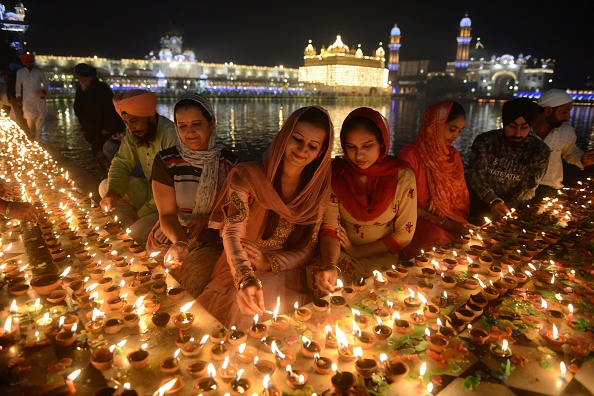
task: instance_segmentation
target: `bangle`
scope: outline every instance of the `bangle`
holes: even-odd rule
[[[443,218],[441,222],[438,224],[443,225],[444,224],[447,219],[448,218]]]
[[[337,265],[333,264],[326,264],[322,269],[323,273],[325,271],[333,270],[331,269],[336,269],[339,274],[341,274],[341,270]]]
[[[262,285],[261,281],[253,276],[247,276],[240,282],[239,286],[239,290],[242,290],[247,287],[250,286],[256,285],[260,289],[262,289]]]
[[[499,202],[503,202],[504,201],[500,198],[496,198],[494,199],[489,203],[489,207],[492,207],[495,203]]]
[[[8,201],[5,208],[5,213],[3,214],[7,217],[11,217],[9,215],[11,203],[12,202]]]
[[[175,244],[180,243],[182,243],[189,247],[189,246],[188,242],[180,240],[177,241],[173,243]]]

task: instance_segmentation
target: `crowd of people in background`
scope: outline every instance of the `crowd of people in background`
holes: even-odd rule
[[[82,132],[105,176],[99,187],[102,209],[115,213],[137,242],[146,245],[148,252],[157,252],[182,286],[224,325],[242,326],[276,305],[277,296],[282,303],[280,313],[293,309],[293,303],[306,304],[315,295],[333,293],[338,278],[349,284],[385,268],[386,259],[411,259],[424,250],[444,245],[484,224],[486,217],[494,221],[524,206],[554,195],[563,185],[563,160],[582,168],[594,163],[594,152],[579,149],[569,119],[573,101],[565,91],[554,89],[544,92],[537,102],[524,98],[508,100],[502,107],[502,128],[480,134],[473,141],[466,169],[453,143],[465,132],[466,113],[459,101],[445,100],[431,105],[425,111],[417,139],[394,156],[389,155],[390,124],[377,110],[365,107],[354,109],[345,119],[339,132],[343,155],[331,159],[334,130],[330,116],[323,107],[306,106],[291,113],[259,161],[245,163],[216,141],[216,114],[207,98],[189,92],[175,102],[173,122],[156,112],[157,95],[146,90],[133,90],[114,96],[109,87],[97,78],[95,68],[81,63],[74,69],[79,82],[74,107]],[[15,91],[8,94],[16,104],[22,104],[22,113],[31,138],[39,141],[43,125],[47,82],[35,65],[32,54],[22,56],[23,67],[14,71]],[[37,213],[29,204],[0,201],[0,213],[24,221],[36,221]],[[18,123],[18,110],[10,113]]]

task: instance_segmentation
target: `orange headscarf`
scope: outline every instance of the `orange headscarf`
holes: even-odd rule
[[[421,160],[425,167],[430,194],[429,206],[428,210],[435,215],[466,223],[470,204],[469,195],[464,176],[464,167],[459,153],[455,148],[450,146],[447,155],[444,151],[446,122],[454,101],[441,101],[427,108],[423,116],[421,128],[415,144],[418,148]]]
[[[35,62],[35,57],[33,54],[29,53],[25,53],[20,56],[20,59],[24,66],[27,62]]]
[[[384,213],[394,198],[398,180],[397,174],[400,169],[409,167],[406,162],[393,156],[388,155],[390,141],[389,136],[389,126],[387,120],[378,111],[365,107],[354,109],[345,119],[342,127],[352,117],[363,117],[369,119],[377,125],[381,132],[384,145],[379,157],[373,165],[366,169],[361,169],[347,157],[341,158],[335,158],[332,162],[332,189],[346,210],[356,219],[360,221],[371,221]],[[343,152],[345,151],[345,142],[346,134],[343,127],[340,135]],[[361,182],[361,176],[367,176],[366,183]]]
[[[155,115],[157,99],[156,93],[138,89],[136,89],[115,95],[113,98],[114,107],[120,116],[124,113],[140,117],[150,117]]]
[[[326,110],[316,106],[310,106],[301,108],[293,112],[284,123],[280,130],[264,153],[261,162],[240,163],[231,170],[213,208],[210,220],[212,228],[222,228],[223,216],[223,207],[229,194],[230,183],[236,173],[245,181],[247,191],[257,202],[250,209],[246,235],[249,240],[256,240],[262,233],[266,225],[265,220],[267,211],[273,211],[291,224],[300,225],[315,225],[321,218],[329,201],[330,187],[330,171],[331,145],[334,139],[332,123]],[[298,195],[290,203],[284,203],[273,184],[287,145],[295,126],[301,115],[313,108],[320,110],[327,116],[330,127],[330,132],[326,139],[325,151],[318,157],[320,161],[313,175]]]

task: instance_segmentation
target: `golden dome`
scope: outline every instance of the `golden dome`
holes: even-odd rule
[[[304,51],[304,56],[315,56],[316,54],[316,50],[314,46],[313,48],[312,41],[313,40],[309,40],[308,44]]]
[[[331,45],[327,48],[327,52],[332,54],[345,53],[345,54],[349,52],[349,47],[342,42],[341,37],[340,35],[337,35],[336,41]]]
[[[385,51],[382,46],[382,44],[384,43],[380,42],[378,47],[375,52],[375,56],[379,58],[384,58],[385,56]]]
[[[358,44],[358,47],[355,53],[355,56],[358,58],[362,58],[363,56],[363,52],[361,48],[361,44]]]

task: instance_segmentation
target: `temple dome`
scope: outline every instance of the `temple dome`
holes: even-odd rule
[[[460,23],[460,27],[462,28],[471,27],[471,21],[467,14],[466,14],[464,18],[461,19]]]
[[[384,58],[385,56],[385,51],[382,46],[382,44],[384,43],[380,42],[378,47],[375,52],[375,56],[379,58]]]
[[[345,54],[349,52],[349,47],[342,42],[341,37],[340,35],[337,35],[336,41],[331,45],[327,48],[327,52],[330,53],[345,53]]]
[[[304,56],[315,56],[316,54],[316,50],[314,46],[313,48],[312,41],[313,40],[309,40],[308,44],[304,51]]]
[[[390,35],[393,36],[399,36],[401,35],[401,31],[400,30],[397,26],[396,24],[395,24],[391,31]]]

